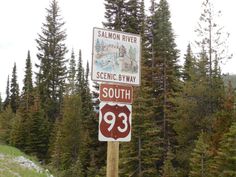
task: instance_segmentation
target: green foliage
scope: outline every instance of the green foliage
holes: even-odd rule
[[[236,167],[235,169],[236,163],[236,140],[235,142],[236,136],[236,123],[234,122],[229,129],[229,131],[225,133],[220,144],[220,147],[218,152],[211,167],[212,168],[213,176],[230,177],[235,177],[236,175]]]
[[[29,121],[30,129],[30,133],[28,139],[27,146],[25,151],[37,157],[42,160],[46,159],[48,155],[47,152],[48,151],[49,137],[50,127],[48,119],[47,120],[46,116],[43,111],[39,108],[40,109],[36,109],[32,114],[31,112],[31,119],[27,120]]]
[[[170,19],[169,3],[165,0],[160,0],[156,8],[154,3],[152,8],[153,10],[151,18],[152,34],[151,42],[152,50],[151,77],[152,87],[152,91],[151,96],[153,100],[153,110],[155,119],[158,126],[160,130],[160,137],[163,138],[163,142],[161,145],[164,151],[162,155],[162,161],[160,166],[162,166],[164,157],[166,156],[168,145],[172,148],[175,146],[176,141],[175,137],[175,133],[173,129],[173,123],[177,106],[174,100],[177,94],[180,90],[180,68],[178,64],[178,52],[180,52],[176,49],[175,38],[173,33],[172,26]]]
[[[174,159],[174,154],[169,150],[171,149],[168,149],[167,156],[164,162],[162,176],[165,177],[177,177],[177,173],[175,167],[174,169],[172,160]]]
[[[9,77],[8,75],[7,82],[6,93],[6,97],[3,104],[3,109],[5,110],[8,106],[10,103],[10,88],[9,81]]]
[[[68,96],[69,93],[70,94],[75,94],[76,88],[76,64],[74,51],[72,48],[71,56],[69,62],[68,77],[67,76],[68,82],[66,90]]]
[[[209,166],[210,162],[210,157],[209,146],[207,138],[207,134],[202,132],[199,136],[197,140],[196,142],[195,140],[195,147],[192,153],[191,152],[190,165],[190,170],[191,168],[189,175],[191,177],[201,177],[206,176],[204,177],[210,176]]]
[[[22,132],[23,130],[23,122],[21,121],[22,119],[17,113],[13,120],[12,125],[11,131],[10,134],[10,141],[9,143],[14,146],[18,148],[23,148],[24,144],[24,142],[23,142],[25,137]]]
[[[125,10],[123,22],[124,26],[124,31],[137,34],[141,34],[143,32],[142,30],[144,29],[144,25],[143,23],[145,19],[144,8],[144,2],[139,0],[130,0],[124,3]]]
[[[68,170],[72,165],[76,163],[77,159],[78,157],[79,159],[79,150],[81,142],[81,121],[82,115],[81,100],[80,95],[75,95],[77,96],[67,96],[64,103],[63,110],[63,116],[61,121],[62,122],[57,124],[58,127],[52,152],[52,161],[51,159],[53,166],[54,166],[60,170]]]
[[[0,114],[3,110],[3,104],[1,94],[0,92]]]
[[[26,61],[25,72],[25,76],[23,81],[22,96],[21,94],[20,105],[20,111],[23,112],[29,112],[30,106],[34,105],[33,104],[33,90],[32,67],[30,52],[29,50],[28,52]]]
[[[16,65],[16,63],[15,63],[13,68],[12,75],[11,83],[10,88],[10,104],[13,112],[16,113],[17,110],[19,106],[19,86],[17,80]]]
[[[13,121],[16,115],[12,112],[12,110],[9,105],[0,115],[0,142],[7,143],[11,142],[10,141],[10,133],[12,129],[12,127]]]
[[[44,110],[50,121],[50,122],[54,122],[56,118],[60,115],[60,110],[63,99],[63,94],[65,90],[65,76],[66,78],[65,54],[67,53],[67,49],[64,43],[66,36],[65,30],[63,28],[64,23],[62,20],[57,0],[51,0],[50,6],[47,10],[46,21],[43,25],[42,30],[42,34],[39,34],[38,39],[36,39],[38,46],[38,52],[37,56],[40,64],[35,66],[39,67],[37,74],[37,86],[40,97],[41,103]]]
[[[118,30],[122,30],[124,25],[123,23],[124,19],[124,0],[119,0],[115,1],[111,0],[105,0],[105,17],[107,20],[107,22],[103,22],[104,27],[110,29]]]
[[[198,39],[200,55],[194,56],[190,46],[188,45],[182,74],[178,62],[178,50],[176,49],[175,38],[172,28],[169,6],[167,0],[160,0],[157,5],[154,0],[151,1],[151,15],[146,17],[144,5],[144,0],[120,0],[116,1],[105,0],[105,14],[106,22],[103,23],[106,28],[139,34],[142,38],[141,66],[142,65],[141,86],[134,89],[134,102],[132,106],[132,140],[128,143],[121,143],[120,154],[120,176],[140,176],[144,177],[157,176],[173,177],[178,176],[235,176],[235,122],[235,107],[234,92],[230,83],[227,92],[223,84],[219,62],[222,58],[215,47],[219,42],[214,43],[214,36],[201,35],[204,39]],[[98,127],[98,117],[94,109],[98,112],[99,106],[98,94],[99,84],[95,83],[92,96],[89,84],[89,67],[88,62],[85,70],[83,67],[81,50],[79,51],[78,64],[75,60],[75,54],[73,50],[68,64],[65,56],[67,51],[65,44],[66,35],[57,0],[52,0],[47,10],[46,21],[42,27],[42,32],[36,41],[38,45],[38,51],[37,56],[39,60],[35,89],[33,86],[31,56],[29,51],[26,59],[25,76],[23,82],[22,94],[20,96],[17,82],[16,65],[14,65],[11,82],[7,81],[6,98],[3,104],[3,112],[0,104],[0,142],[10,143],[24,151],[35,156],[44,161],[50,162],[57,175],[65,177],[72,176],[100,177],[105,176],[106,170],[106,143],[99,142],[97,137]],[[201,22],[209,25],[196,31],[201,34],[209,34],[215,30],[218,25],[208,23],[214,21],[207,6],[210,2],[206,0],[203,6],[205,10],[201,17]],[[127,54],[133,59],[136,51],[131,46]],[[102,44],[97,41],[96,48],[98,53]],[[66,65],[70,66],[67,74]]]

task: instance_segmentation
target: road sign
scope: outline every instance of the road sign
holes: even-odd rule
[[[130,141],[131,139],[131,105],[118,104],[112,103],[101,102],[100,104],[99,119],[99,140],[102,141]]]
[[[93,33],[93,44],[92,67],[92,80],[106,82],[111,82],[127,84],[132,85],[140,85],[140,74],[141,76],[140,69],[141,66],[140,61],[140,56],[141,46],[140,48],[141,39],[139,35],[121,32],[119,31],[110,30],[98,28],[94,28]]]
[[[132,86],[119,85],[109,84],[100,84],[100,100],[103,101],[111,102],[126,103],[131,104],[132,102],[133,94],[133,90]]]

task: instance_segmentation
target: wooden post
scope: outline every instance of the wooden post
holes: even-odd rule
[[[107,170],[106,177],[118,177],[118,171],[119,155],[119,142],[114,142],[110,141],[112,142],[107,142]]]

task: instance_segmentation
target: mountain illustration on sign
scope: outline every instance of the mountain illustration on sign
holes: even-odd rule
[[[131,73],[133,74],[138,73],[138,65],[136,53],[137,51],[136,47],[133,47],[129,45],[121,44],[109,42],[104,42],[104,40],[97,39],[95,46],[95,59],[94,63],[98,69],[99,70],[101,70],[109,72],[114,72],[118,73],[120,72],[127,73]]]

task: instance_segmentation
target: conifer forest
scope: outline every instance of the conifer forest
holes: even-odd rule
[[[133,87],[134,91],[132,109],[132,136],[130,142],[120,142],[119,153],[119,177],[236,177],[236,134],[235,79],[226,79],[221,72],[221,63],[233,57],[228,51],[227,41],[228,35],[222,31],[222,26],[214,21],[218,12],[212,7],[212,3],[208,0],[202,0],[202,12],[199,16],[199,24],[195,32],[198,38],[187,45],[185,54],[182,58],[175,42],[176,37],[173,31],[171,20],[171,13],[168,0],[151,0],[148,8],[143,0],[104,0],[105,14],[102,28],[141,35],[141,86]],[[26,51],[23,87],[19,89],[17,63],[15,63],[6,83],[2,83],[6,88],[5,98],[0,98],[0,144],[6,144],[17,148],[29,155],[35,157],[57,177],[106,177],[106,163],[107,143],[98,141],[99,83],[90,80],[91,71],[90,59],[84,59],[82,49],[77,54],[66,46],[67,33],[64,26],[66,22],[60,9],[60,2],[56,0],[51,0],[46,8],[44,21],[35,41],[37,45],[37,62],[33,65],[30,51]]]

